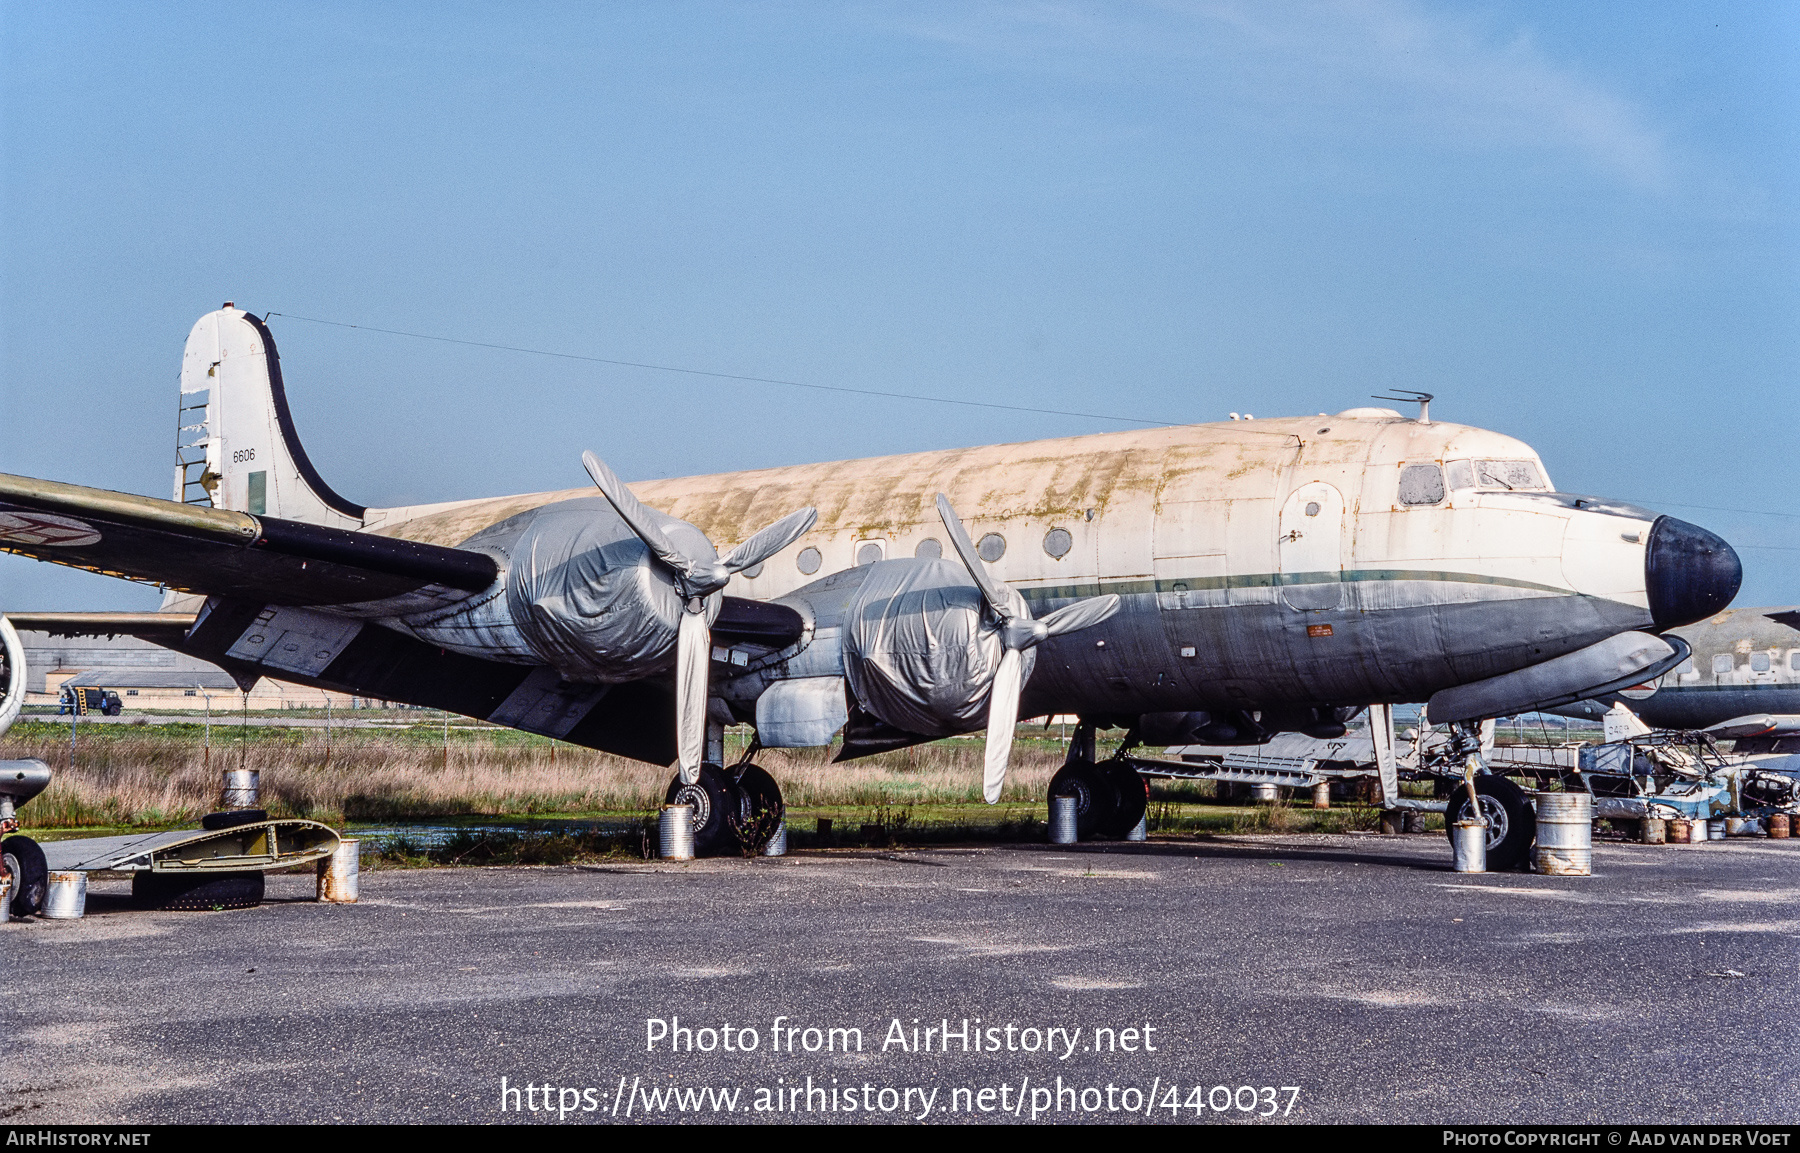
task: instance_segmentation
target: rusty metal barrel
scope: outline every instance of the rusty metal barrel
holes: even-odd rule
[[[1053,795],[1049,799],[1049,838],[1051,843],[1064,845],[1077,843],[1078,838],[1077,815],[1077,797]]]
[[[1768,818],[1768,833],[1771,839],[1788,839],[1791,834],[1791,820],[1787,814],[1775,813]]]
[[[224,771],[221,801],[221,809],[228,811],[257,808],[259,796],[259,771],[252,769],[234,769]]]
[[[12,894],[10,877],[0,877],[0,924],[7,922],[10,918],[11,893]]]
[[[1534,858],[1535,871],[1549,875],[1588,876],[1592,869],[1592,795],[1584,791],[1534,792],[1537,843]]]
[[[359,893],[360,842],[359,838],[341,838],[330,856],[319,861],[317,867],[317,900],[326,903],[357,903]]]
[[[1313,808],[1317,810],[1328,810],[1330,806],[1330,782],[1322,781],[1312,787],[1312,798]]]
[[[1255,783],[1250,786],[1252,803],[1262,805],[1271,805],[1276,803],[1280,800],[1279,787],[1273,784]]]
[[[1693,828],[1694,822],[1685,818],[1675,818],[1667,821],[1667,839],[1670,844],[1688,844],[1692,843]]]
[[[695,856],[693,828],[694,809],[688,805],[669,805],[660,810],[658,854],[661,859],[683,861],[692,860]]]
[[[1726,818],[1714,818],[1705,822],[1707,832],[1706,839],[1710,841],[1722,841],[1726,839]]]
[[[48,886],[42,914],[46,919],[61,920],[79,919],[84,917],[87,894],[87,873],[83,871],[51,871],[48,875]]]
[[[1667,838],[1667,822],[1662,819],[1647,817],[1640,820],[1640,839],[1643,844],[1650,845],[1663,845]]]

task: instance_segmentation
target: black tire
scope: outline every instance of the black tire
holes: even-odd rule
[[[40,914],[47,896],[48,882],[48,869],[43,851],[32,838],[22,835],[15,835],[0,841],[0,854],[4,855],[6,868],[13,881],[9,899],[11,916],[16,920]]]
[[[1053,778],[1048,789],[1048,796],[1073,796],[1076,801],[1076,825],[1078,839],[1090,839],[1112,824],[1120,804],[1117,786],[1107,773],[1093,764],[1083,761],[1068,762]]]
[[[1115,839],[1124,839],[1146,814],[1149,792],[1148,781],[1134,769],[1114,761],[1099,766],[1113,787],[1117,802],[1116,808],[1107,821],[1096,829],[1100,836]]]
[[[742,847],[732,822],[745,820],[745,796],[734,781],[718,767],[704,764],[694,785],[684,785],[677,773],[666,792],[665,804],[687,804],[694,809],[693,826],[694,849],[697,857],[737,853]]]
[[[208,813],[202,817],[201,826],[203,830],[215,831],[268,820],[267,811],[259,809],[245,809],[241,810]]]
[[[1535,812],[1522,789],[1505,777],[1483,773],[1475,778],[1476,790],[1489,825],[1487,840],[1487,869],[1494,872],[1511,871],[1527,864],[1535,837]],[[1449,798],[1445,819],[1447,837],[1454,837],[1454,824],[1469,815],[1470,806],[1466,787],[1459,784]]]
[[[736,784],[743,801],[739,840],[741,847],[759,853],[779,827],[780,815],[786,811],[779,786],[769,773],[753,763],[746,763],[737,773]],[[750,840],[760,842],[751,845]]]
[[[133,875],[132,902],[140,908],[176,911],[207,911],[252,908],[261,904],[265,890],[264,872],[196,873],[157,873],[141,871]]]

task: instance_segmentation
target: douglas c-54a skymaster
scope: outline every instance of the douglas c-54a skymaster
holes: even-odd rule
[[[1134,741],[1256,743],[1281,730],[1333,735],[1361,707],[1429,699],[1434,720],[1454,722],[1562,703],[1661,675],[1688,651],[1657,634],[1721,611],[1740,584],[1738,557],[1714,534],[1639,506],[1555,492],[1534,450],[1499,433],[1366,407],[1327,416],[1194,425],[636,483],[628,488],[589,453],[590,488],[380,510],[340,498],[309,463],[290,418],[274,341],[262,320],[228,305],[199,319],[185,346],[173,501],[0,475],[0,549],[167,587],[164,611],[94,622],[35,615],[33,626],[131,632],[218,663],[248,685],[262,674],[359,695],[431,706],[680,769],[669,792],[694,804],[699,843],[723,845],[736,818],[779,803],[775,783],[751,764],[723,765],[723,725],[750,722],[762,747],[826,746],[842,731],[844,759],[986,728],[986,798],[998,799],[1017,717],[1074,713],[1082,719],[1058,783],[1082,799],[1084,829],[1117,835],[1137,821],[1146,790],[1129,765],[1092,763],[1095,727],[1126,727]],[[1482,803],[1504,822],[1524,801],[1507,780],[1481,777]]]

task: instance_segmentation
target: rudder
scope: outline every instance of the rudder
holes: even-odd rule
[[[286,399],[277,348],[262,320],[229,304],[202,317],[191,330],[184,350],[174,500],[346,529],[361,528],[366,510],[340,496],[322,480],[300,443]]]

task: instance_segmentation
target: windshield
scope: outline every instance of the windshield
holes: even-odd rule
[[[1447,469],[1450,487],[1461,489],[1495,489],[1511,491],[1545,491],[1548,487],[1536,463],[1529,460],[1462,460],[1449,462]]]

